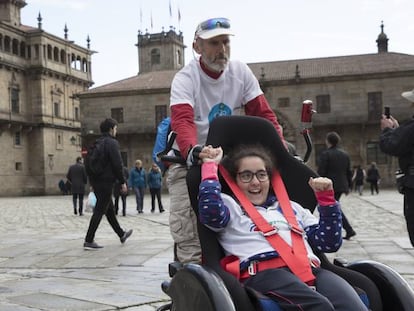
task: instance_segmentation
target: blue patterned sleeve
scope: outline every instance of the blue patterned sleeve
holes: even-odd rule
[[[207,225],[214,228],[224,228],[230,220],[230,213],[228,208],[224,204],[221,195],[221,187],[220,183],[216,180],[210,180],[208,179],[201,182],[199,189],[199,219],[202,224]]]
[[[319,216],[320,214],[319,223],[305,228],[305,230],[309,244],[314,248],[325,253],[331,253],[337,251],[340,247],[342,243],[342,236],[341,232],[342,228],[342,217],[338,201],[335,205],[331,206],[318,206]]]

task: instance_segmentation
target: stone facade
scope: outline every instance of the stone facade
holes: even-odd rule
[[[353,165],[361,165],[366,169],[372,161],[377,162],[382,178],[382,184],[389,185],[394,183],[394,172],[398,165],[394,158],[385,155],[378,149],[379,121],[384,106],[390,106],[393,115],[399,120],[406,120],[412,115],[414,107],[400,96],[402,92],[413,88],[414,66],[414,55],[388,52],[388,39],[381,25],[381,32],[377,39],[377,52],[369,54],[248,64],[259,81],[268,101],[284,128],[284,134],[286,139],[296,145],[299,155],[303,156],[307,152],[300,121],[303,100],[309,99],[313,101],[313,108],[318,111],[313,117],[313,127],[310,132],[313,143],[313,151],[307,164],[315,169],[317,156],[324,147],[325,134],[330,131],[337,131],[342,137],[342,146],[350,155]],[[179,69],[170,64],[161,70],[157,66],[153,71],[147,64],[137,76],[92,89],[80,95],[84,142],[90,141],[96,133],[100,120],[107,116],[118,117],[111,109],[118,107],[123,109],[122,121],[119,126],[119,139],[124,158],[128,166],[132,168],[135,158],[142,158],[144,167],[148,168],[151,164],[151,153],[156,132],[156,125],[160,118],[158,106],[168,106],[170,85],[174,75]],[[167,54],[165,34],[151,34],[152,40],[147,47],[141,37],[138,44],[140,63],[151,64],[151,59],[148,50],[160,47],[160,51]],[[175,45],[177,41],[171,40],[168,44]]]
[[[64,179],[69,165],[74,163],[81,150],[81,140],[80,103],[76,94],[86,90],[92,85],[91,72],[91,56],[93,52],[89,48],[84,48],[69,41],[67,29],[65,31],[65,38],[59,38],[42,30],[42,19],[39,13],[37,29],[20,23],[20,11],[27,3],[22,0],[0,0],[0,92],[2,100],[0,102],[0,154],[1,158],[0,171],[2,182],[0,195],[31,195],[54,194],[59,192],[57,185],[60,179]]]

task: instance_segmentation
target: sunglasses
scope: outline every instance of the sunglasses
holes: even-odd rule
[[[261,182],[264,182],[268,180],[269,178],[268,172],[264,170],[260,170],[256,172],[252,172],[247,170],[237,173],[237,174],[239,177],[240,181],[244,183],[248,183],[252,181],[253,177],[256,176],[257,180]]]
[[[202,31],[211,30],[218,28],[222,28],[229,29],[230,27],[230,23],[229,19],[225,18],[214,18],[203,22],[199,25],[199,27],[198,31]]]

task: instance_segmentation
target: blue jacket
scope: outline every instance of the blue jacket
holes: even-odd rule
[[[160,171],[158,170],[151,169],[149,173],[148,174],[147,179],[148,187],[152,189],[160,189],[162,184],[162,176]]]
[[[145,188],[147,183],[146,180],[146,172],[144,168],[137,169],[135,166],[134,168],[132,168],[129,175],[128,186],[132,188],[137,188],[135,187],[141,188]]]

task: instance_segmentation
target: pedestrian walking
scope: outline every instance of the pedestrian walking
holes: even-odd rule
[[[366,180],[370,185],[371,196],[372,195],[374,195],[374,191],[378,195],[379,193],[378,185],[380,180],[380,176],[379,171],[375,162],[372,162],[369,169],[367,171],[367,175]]]
[[[95,250],[103,247],[95,242],[95,233],[102,219],[103,215],[105,215],[114,232],[119,236],[121,244],[125,242],[128,238],[132,234],[133,230],[123,230],[119,224],[115,214],[112,198],[112,191],[115,180],[118,179],[121,185],[121,192],[126,192],[127,188],[122,169],[123,166],[118,142],[115,138],[117,133],[117,121],[113,119],[109,118],[101,122],[100,129],[102,136],[98,139],[96,143],[101,145],[100,151],[102,154],[96,158],[103,162],[98,165],[102,167],[102,172],[96,175],[87,169],[90,182],[96,196],[97,200],[89,225],[84,244],[85,249]]]
[[[113,194],[114,196],[114,202],[115,214],[118,215],[119,209],[119,200],[121,197],[122,205],[122,215],[126,217],[127,199],[128,192],[122,192],[121,189],[121,184],[119,180],[117,179],[114,184]],[[125,181],[127,181],[129,177],[129,172],[127,167],[123,166],[123,172]]]
[[[147,182],[146,179],[146,172],[144,168],[142,166],[142,162],[139,158],[135,162],[135,167],[130,170],[128,183],[129,187],[133,190],[135,194],[136,200],[137,211],[139,214],[144,212],[143,209],[145,190]]]
[[[333,181],[334,193],[335,199],[339,202],[340,198],[343,193],[347,194],[349,193],[352,181],[352,174],[349,155],[343,150],[338,147],[340,140],[340,136],[335,131],[327,133],[325,141],[327,148],[326,150],[322,152],[318,160],[318,174],[321,176],[327,177]],[[342,208],[341,210],[342,214],[342,220],[343,228],[346,232],[344,239],[348,240],[352,237],[356,235],[356,233],[349,222]]]
[[[408,232],[411,243],[414,247],[414,116],[400,126],[398,121],[393,117],[383,115],[381,121],[380,149],[385,153],[398,157],[399,165],[404,177],[402,177],[401,186],[404,197],[404,214]],[[403,92],[402,96],[414,104],[414,89],[407,92]]]
[[[85,191],[85,186],[87,182],[87,177],[85,169],[81,157],[77,157],[75,164],[71,165],[68,170],[66,177],[68,181],[69,181],[71,185],[72,197],[74,213],[76,216],[78,213],[77,206],[77,202],[79,202],[79,216],[83,216],[83,203]]]
[[[365,170],[360,166],[362,165],[357,165],[353,172],[352,181],[354,182],[355,186],[355,190],[358,191],[359,195],[363,195],[363,191],[364,181],[366,177],[366,173]]]
[[[193,50],[199,57],[193,60],[176,74],[171,85],[170,107],[171,111],[171,128],[177,135],[177,149],[188,165],[172,164],[169,168],[167,180],[170,196],[170,230],[176,246],[176,258],[182,263],[194,262],[201,263],[201,251],[197,228],[197,218],[191,206],[186,183],[187,166],[197,165],[199,161],[206,153],[203,147],[205,143],[210,124],[214,118],[243,112],[247,115],[262,117],[272,122],[283,140],[282,129],[277,120],[276,116],[267,101],[256,78],[249,67],[244,63],[230,59],[230,52],[231,46],[230,37],[234,35],[229,20],[225,18],[211,18],[200,23],[196,28],[193,43]]]
[[[164,209],[162,204],[161,197],[162,177],[161,170],[156,163],[153,163],[147,177],[147,181],[149,189],[151,196],[151,212],[153,213],[155,210],[155,198],[157,199],[158,207],[160,213],[164,213]]]

